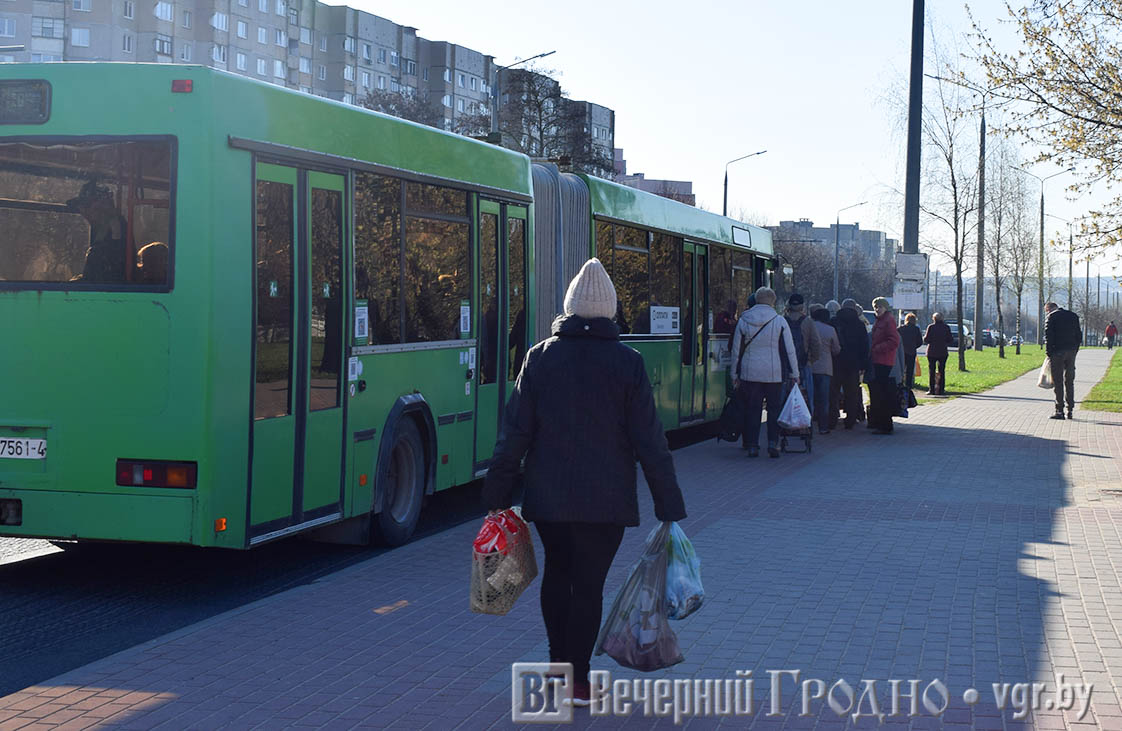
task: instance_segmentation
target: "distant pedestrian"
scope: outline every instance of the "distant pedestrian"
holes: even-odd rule
[[[871,362],[872,374],[866,374],[869,383],[870,403],[868,421],[875,434],[891,434],[893,430],[892,416],[896,409],[897,398],[895,385],[891,378],[891,373],[896,361],[897,350],[900,345],[900,336],[895,327],[890,305],[886,297],[875,298],[872,304],[876,317],[871,335]]]
[[[483,490],[486,507],[493,511],[510,507],[516,479],[525,457],[523,516],[536,525],[544,550],[541,609],[547,633],[551,662],[572,663],[574,674],[573,704],[588,705],[590,660],[600,625],[604,582],[626,527],[640,525],[635,462],[641,463],[659,521],[681,521],[686,514],[673,463],[656,409],[642,355],[619,341],[619,327],[612,321],[617,299],[613,284],[598,259],[590,259],[571,282],[564,299],[564,314],[553,322],[553,336],[530,349],[515,383]]]
[[[929,383],[928,393],[932,395],[945,395],[945,369],[950,346],[953,341],[953,335],[942,314],[937,312],[932,315],[932,322],[927,328],[924,335],[923,342],[928,345],[927,352]]]
[[[793,293],[788,299],[785,317],[793,334],[798,366],[797,373],[807,395],[808,408],[813,409],[814,399],[813,375],[809,364],[819,358],[821,350],[821,343],[813,321],[806,314],[804,297],[798,293]]]
[[[923,340],[923,334],[916,324],[917,318],[914,313],[908,313],[905,317],[905,324],[899,327],[898,331],[904,350],[904,363],[905,371],[903,383],[909,390],[914,388],[915,366],[917,351]]]
[[[1045,350],[1051,366],[1051,372],[1056,403],[1056,410],[1053,419],[1064,419],[1064,392],[1067,400],[1066,418],[1073,420],[1075,361],[1082,339],[1082,334],[1079,317],[1073,312],[1060,308],[1055,302],[1048,302],[1045,307],[1046,314],[1045,327]]]
[[[731,351],[735,360],[739,355],[742,343],[748,343],[738,373],[734,374],[734,387],[741,398],[746,421],[743,431],[742,442],[750,457],[759,457],[759,436],[763,406],[766,401],[768,453],[770,457],[779,458],[779,433],[778,418],[784,404],[783,381],[787,378],[798,384],[799,372],[787,370],[781,360],[796,364],[797,358],[794,341],[789,323],[775,311],[776,295],[770,288],[762,287],[755,292],[756,304],[742,314],[733,337]],[[736,388],[739,381],[745,381],[744,387]]]
[[[864,411],[862,390],[860,386],[861,372],[865,369],[869,355],[869,335],[859,316],[860,309],[855,301],[846,298],[838,312],[835,324],[841,350],[838,356],[838,367],[835,371],[833,380],[837,381],[840,387],[840,395],[841,406],[845,411],[844,429],[852,429],[855,423],[863,418]]]
[[[1107,339],[1108,349],[1112,349],[1114,347],[1115,339],[1118,333],[1118,329],[1117,328],[1112,320],[1106,329],[1105,334]]]
[[[818,359],[811,363],[811,369],[813,374],[815,401],[813,414],[818,422],[820,435],[829,433],[831,426],[830,398],[834,359],[840,354],[840,345],[836,331],[829,323],[829,311],[822,307],[812,311],[811,315],[819,335],[822,346],[822,351]]]
[[[840,416],[841,390],[838,378],[839,368],[838,355],[834,355],[833,360],[833,374],[831,378],[829,405],[829,429],[835,428],[839,420]],[[842,307],[836,300],[830,299],[824,305],[829,314],[829,324],[837,331],[837,313]]]

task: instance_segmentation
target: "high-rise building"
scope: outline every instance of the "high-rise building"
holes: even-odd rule
[[[430,41],[417,35],[417,29],[350,7],[329,5],[313,0],[0,0],[0,47],[20,47],[24,50],[0,51],[0,62],[102,61],[202,64],[350,104],[359,104],[371,93],[397,93],[430,106],[434,125],[469,134],[485,133],[489,127],[492,89],[497,67],[490,55],[445,41]],[[614,111],[588,102],[571,102],[584,112],[588,149],[610,148],[614,129]]]

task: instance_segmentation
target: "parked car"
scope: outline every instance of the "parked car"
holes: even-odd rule
[[[997,343],[997,338],[992,330],[988,329],[984,329],[982,332],[982,345],[988,347],[996,347]]]
[[[1010,346],[1014,346],[1023,344],[1023,340],[1019,335],[1015,335],[1009,338],[1008,343]]]
[[[947,321],[947,324],[950,329],[952,337],[951,347],[955,348],[959,348],[959,324],[954,321]],[[963,340],[964,342],[962,347],[967,348],[971,348],[974,342],[968,325],[963,325]]]

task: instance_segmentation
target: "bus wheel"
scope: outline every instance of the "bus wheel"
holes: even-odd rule
[[[383,496],[382,508],[372,521],[375,541],[383,545],[396,546],[406,543],[414,531],[418,521],[424,494],[425,475],[424,448],[418,429],[410,417],[402,417],[396,423],[388,463],[378,471],[379,479],[378,490]]]

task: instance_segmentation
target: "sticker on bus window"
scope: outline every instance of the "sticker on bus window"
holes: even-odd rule
[[[475,369],[476,365],[476,348],[469,348],[468,353],[468,367],[471,369]]]
[[[270,297],[279,297],[279,290],[277,281],[270,281],[268,285],[268,292]]]
[[[467,357],[468,355],[466,351],[460,351],[459,356],[459,364],[462,366],[467,364]]]
[[[653,306],[650,308],[651,330],[651,334],[680,334],[680,326],[679,322],[680,314],[680,309],[676,307]]]
[[[356,300],[355,311],[355,330],[354,337],[356,344],[361,345],[367,344],[369,333],[369,318],[367,300]]]
[[[469,304],[462,303],[460,307],[460,333],[469,333],[471,329],[471,309]]]
[[[358,357],[350,357],[348,360],[348,381],[357,381],[360,373],[360,365]]]

